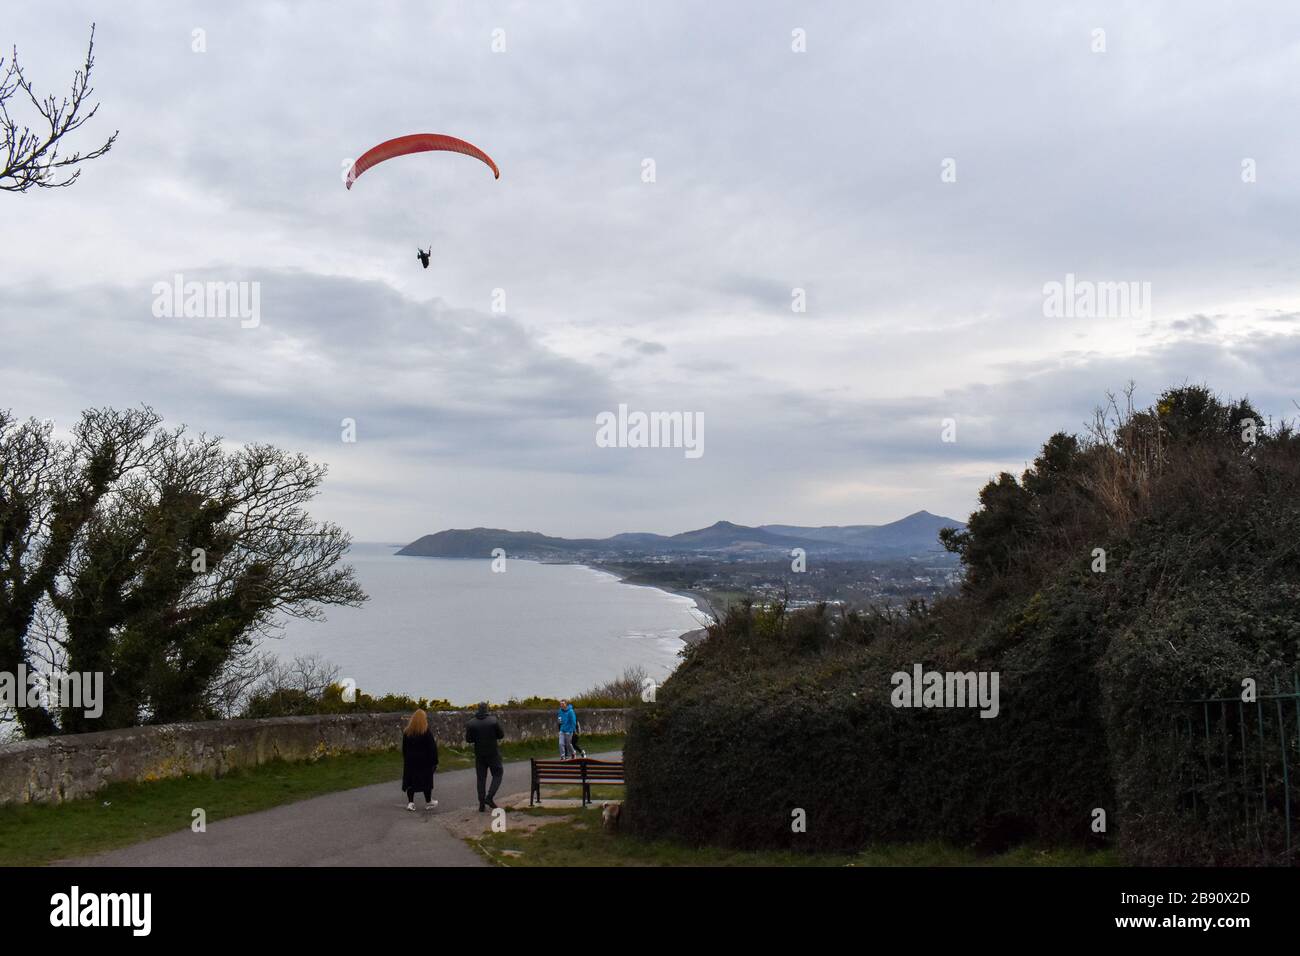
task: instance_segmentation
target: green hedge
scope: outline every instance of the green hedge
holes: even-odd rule
[[[890,633],[861,646],[838,641],[834,620],[826,618],[824,644],[799,650],[787,632],[802,631],[806,642],[813,613],[790,614],[778,633],[706,640],[663,688],[657,702],[636,712],[626,742],[629,820],[643,834],[750,848],[778,846],[852,850],[873,842],[938,838],[995,851],[1028,839],[1088,842],[1090,808],[1107,805],[1112,791],[1100,723],[1099,689],[1056,679],[1090,652],[1068,639],[1069,627],[1053,620],[1054,611],[1030,634],[1021,619],[997,619],[984,627],[984,642],[1002,645],[999,717],[980,718],[977,710],[895,708],[890,704],[891,674],[920,663],[928,670],[972,670],[977,663],[944,647],[934,619],[890,622]],[[807,832],[792,832],[792,810],[806,811]],[[1084,776],[1070,773],[1081,763],[1097,768]],[[740,608],[732,617],[756,613]]]

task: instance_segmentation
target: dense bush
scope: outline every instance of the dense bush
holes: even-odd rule
[[[350,702],[343,699],[344,687],[333,683],[318,695],[296,688],[280,688],[252,696],[242,717],[258,718],[328,714],[410,712],[418,708],[428,711],[456,709],[446,700],[415,699],[404,695],[390,694],[374,697],[358,691]]]
[[[837,616],[824,608],[791,614],[780,608],[733,607],[633,721],[627,743],[629,820],[640,832],[702,843],[852,849],[874,841],[938,838],[992,849],[1023,840],[1119,843],[1135,861],[1153,863],[1278,860],[1282,801],[1300,818],[1300,786],[1282,792],[1280,774],[1264,767],[1272,809],[1248,825],[1225,781],[1214,777],[1200,741],[1179,731],[1192,711],[1178,701],[1239,692],[1246,676],[1267,690],[1300,660],[1300,446],[1287,427],[1267,429],[1247,403],[1223,403],[1203,387],[1173,389],[1145,412],[1111,403],[1085,436],[1055,435],[1020,479],[1004,474],[984,488],[966,531],[944,535],[967,567],[963,593],[927,608]],[[919,663],[927,670],[1000,672],[1000,715],[983,720],[974,709],[901,709],[890,705],[890,675]],[[1106,810],[1107,833],[1092,833],[1093,812]],[[807,813],[807,833],[791,832],[796,808]]]
[[[1030,642],[1024,616],[995,616],[982,626],[979,641],[1001,647],[1000,716],[982,719],[975,709],[899,709],[890,705],[891,675],[920,663],[928,670],[972,670],[980,665],[946,639],[959,606],[950,600],[927,612],[904,616],[874,615],[870,627],[847,626],[824,609],[788,614],[781,608],[734,607],[662,688],[655,704],[636,713],[627,740],[629,818],[641,832],[739,846],[793,846],[814,849],[854,848],[876,841],[940,838],[995,849],[1026,838],[1086,840],[1088,816],[1077,808],[1107,805],[1107,755],[1096,706],[1097,690],[1058,679],[1063,670],[1078,670],[1090,651],[1067,638],[1091,610],[1085,605],[1037,610]],[[807,813],[807,833],[792,832],[792,812],[800,808]],[[1097,770],[1074,777],[1071,770],[1085,762]]]
[[[239,716],[251,718],[347,713],[408,712],[418,708],[428,711],[473,709],[478,702],[466,702],[457,706],[445,699],[415,698],[400,694],[370,695],[358,690],[351,701],[343,700],[344,688],[338,681],[338,668],[312,657],[305,657],[287,664],[273,661],[267,665],[267,672],[248,696]],[[637,667],[628,667],[622,675],[569,699],[581,717],[581,710],[596,708],[620,708],[639,703],[645,671]],[[494,706],[512,709],[558,709],[559,698],[531,696],[523,699],[513,698]]]

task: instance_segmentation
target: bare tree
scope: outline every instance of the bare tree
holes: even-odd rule
[[[338,683],[340,668],[315,655],[297,657],[291,662],[284,661],[273,652],[252,645],[236,650],[208,690],[207,709],[223,718],[234,718],[245,710],[252,699],[286,691],[297,691],[314,699],[320,699],[329,687]]]
[[[341,669],[318,655],[296,656],[290,663],[270,655],[271,661],[257,688],[257,693],[266,694],[286,690],[295,690],[314,698],[319,698],[332,686],[338,683]]]
[[[92,120],[100,104],[89,105],[90,78],[94,63],[94,27],[93,23],[85,63],[74,75],[70,94],[60,100],[54,95],[38,96],[23,72],[15,45],[8,61],[0,56],[0,128],[3,132],[3,143],[0,149],[0,190],[23,192],[33,187],[56,188],[68,186],[79,177],[81,170],[72,167],[107,154],[118,136],[117,130],[99,147],[84,154],[78,151],[60,156],[64,138]],[[20,123],[10,113],[10,102],[23,93],[41,117],[35,128]]]
[[[594,686],[581,694],[577,695],[577,699],[606,700],[617,700],[632,704],[639,703],[648,675],[645,669],[639,666],[627,666],[621,676]]]

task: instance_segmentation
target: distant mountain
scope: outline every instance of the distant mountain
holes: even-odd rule
[[[493,549],[502,548],[507,554],[524,553],[553,553],[557,555],[571,554],[582,549],[577,540],[546,536],[536,532],[519,532],[481,527],[472,529],[453,529],[423,536],[398,551],[399,555],[469,558],[491,558]]]
[[[863,525],[841,526],[822,526],[810,527],[774,524],[758,526],[764,530],[786,536],[802,537],[817,540],[839,543],[856,540],[866,532],[870,532],[881,526]]]
[[[727,521],[720,521],[706,528],[677,534],[668,539],[669,546],[675,549],[698,550],[702,549],[748,547],[796,547],[812,543],[811,539],[783,535],[761,528],[741,526]]]
[[[947,527],[964,528],[964,523],[922,510],[891,523],[877,526],[868,525],[805,527],[786,525],[762,525],[762,529],[778,534],[830,542],[846,547],[872,549],[888,551],[897,550],[909,553],[939,550],[938,535],[940,530]]]
[[[943,552],[937,534],[944,527],[964,528],[963,522],[921,511],[894,522],[878,526],[868,525],[811,527],[775,524],[752,527],[721,521],[704,528],[668,536],[650,533],[624,533],[601,539],[569,539],[528,532],[483,528],[447,530],[421,537],[398,551],[402,555],[454,558],[489,558],[498,547],[510,556],[542,559],[627,558],[663,556],[711,556],[726,559],[761,559],[787,555],[793,548],[803,548],[807,553],[831,559],[882,560],[929,556]]]

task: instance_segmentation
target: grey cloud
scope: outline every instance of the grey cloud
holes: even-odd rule
[[[634,338],[626,338],[623,343],[625,347],[642,355],[648,356],[662,354],[667,351],[667,347],[663,344],[659,342],[649,341],[645,341]]]
[[[1169,384],[1203,380],[1281,416],[1294,408],[1298,181],[1289,174],[1300,95],[1293,45],[1300,8],[1270,2],[1257,17],[1205,0],[1062,8],[1021,0],[986,8],[934,0],[877,8],[839,0],[798,8],[727,1],[701,6],[616,7],[583,0],[565,6],[378,4],[361,16],[276,4],[68,4],[56,18],[37,5],[6,10],[6,26],[33,69],[54,78],[79,55],[83,25],[98,19],[99,123],[122,131],[118,146],[68,192],[0,199],[10,235],[0,276],[0,406],[66,418],[85,405],[152,403],[170,419],[229,436],[305,447],[337,463],[328,506],[362,537],[401,537],[432,499],[441,524],[523,523],[560,533],[679,529],[705,519],[872,522],[917,509],[969,511],[984,469],[1020,469],[1052,430],[1079,428],[1103,393],[1134,379],[1147,399]],[[594,447],[594,415],[625,401],[636,407],[704,411],[707,453],[699,462]],[[188,277],[262,281],[260,329],[150,317],[149,285],[180,271]],[[1043,320],[1041,287],[1070,273],[1099,281],[1151,281],[1156,317],[1144,326]],[[405,157],[344,190],[341,165],[380,139],[426,127],[463,136],[488,148],[503,169],[498,182],[465,157]],[[357,417],[362,441],[345,453],[336,441],[340,417]],[[939,443],[940,420],[958,419],[958,443]],[[808,289],[808,314],[790,314],[793,287]],[[1090,53],[1091,29],[1106,27],[1108,52]],[[433,242],[434,264],[420,271],[413,249]],[[189,51],[193,28],[207,29],[208,53]],[[793,27],[807,29],[808,53],[790,51]],[[940,161],[955,158],[958,182],[940,183]],[[1258,182],[1241,182],[1244,157],[1258,161]],[[508,53],[490,52],[495,27],[506,30]],[[657,182],[640,182],[642,159],[656,160]],[[496,289],[509,300],[505,313],[490,311]]]

